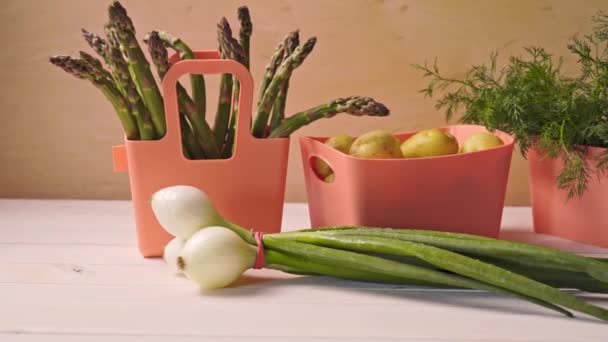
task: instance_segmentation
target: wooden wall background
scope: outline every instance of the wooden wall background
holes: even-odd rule
[[[599,9],[608,10],[608,3],[603,0],[532,1],[434,0],[385,1],[355,0],[323,1],[319,0],[219,1],[183,0],[161,1],[123,0],[141,36],[153,29],[164,29],[179,35],[194,48],[215,48],[215,23],[225,15],[237,26],[235,11],[239,5],[246,4],[250,7],[254,22],[252,57],[252,73],[258,81],[276,44],[292,29],[299,28],[304,38],[315,34],[319,40],[318,47],[293,78],[288,105],[289,113],[306,108],[334,97],[358,94],[373,96],[391,107],[392,116],[384,119],[338,117],[306,127],[294,135],[331,135],[343,132],[356,135],[374,128],[383,128],[395,132],[444,125],[443,116],[433,109],[434,103],[417,92],[424,84],[419,73],[409,65],[438,57],[443,71],[455,77],[461,76],[468,65],[485,61],[492,51],[499,50],[502,55],[519,54],[523,46],[542,45],[555,54],[566,55],[566,67],[572,69],[574,61],[567,55],[566,42],[573,34],[590,32],[592,15]],[[0,197],[83,198],[129,198],[128,175],[112,173],[110,147],[121,142],[121,130],[110,106],[96,89],[59,71],[47,62],[48,56],[58,53],[75,54],[86,46],[79,33],[81,27],[100,32],[106,20],[107,1],[47,0],[3,0],[0,4],[0,40],[3,44],[0,53]],[[523,206],[529,203],[526,163],[517,154],[513,161],[506,204]],[[305,195],[297,138],[292,140],[287,191],[287,201],[304,201]]]

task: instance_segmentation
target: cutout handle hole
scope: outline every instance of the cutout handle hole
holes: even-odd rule
[[[329,163],[321,158],[314,156],[310,159],[310,166],[313,172],[318,179],[327,183],[331,183],[335,181],[336,176],[334,171],[329,164]]]

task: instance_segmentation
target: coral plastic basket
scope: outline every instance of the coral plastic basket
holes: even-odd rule
[[[302,137],[300,141],[312,227],[351,225],[382,227],[428,229],[474,234],[497,238],[499,232],[507,181],[513,147],[513,138],[502,132],[494,132],[505,144],[499,147],[477,152],[437,157],[410,159],[364,159],[351,157],[323,144],[325,138]],[[443,129],[454,135],[460,143],[475,132],[486,131],[485,127],[470,125],[455,125]],[[314,170],[316,157],[326,161],[335,172],[335,181],[329,184],[320,179]],[[416,133],[412,132],[395,135],[401,142]]]
[[[237,62],[220,59],[218,51],[198,51],[196,60],[180,60],[173,55],[173,65],[167,73],[162,84],[167,125],[167,133],[162,139],[154,141],[126,141],[124,145],[114,147],[113,152],[115,171],[124,171],[128,169],[133,203],[139,249],[144,256],[161,256],[165,244],[172,238],[160,225],[153,215],[150,204],[150,199],[153,193],[165,187],[175,185],[191,185],[199,188],[207,193],[221,214],[230,220],[245,227],[267,232],[279,232],[281,223],[289,143],[289,139],[255,139],[249,132],[251,117],[253,89],[253,80],[247,69]],[[236,130],[235,152],[231,159],[217,160],[189,160],[183,156],[176,92],[176,84],[180,76],[187,74],[219,74],[230,73],[240,81],[239,113]]]
[[[601,247],[608,248],[608,181],[603,175],[590,177],[587,190],[581,197],[575,197],[567,200],[567,191],[557,187],[556,179],[564,166],[563,158],[550,159],[543,152],[532,148],[528,153],[529,172],[533,219],[535,232],[559,236],[568,239]],[[587,147],[586,161],[590,168],[591,174],[595,174],[599,171],[594,167],[597,161],[608,149],[596,147]]]

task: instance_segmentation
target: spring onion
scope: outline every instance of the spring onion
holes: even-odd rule
[[[606,264],[591,258],[570,255],[564,256],[565,252],[523,244],[513,246],[497,240],[461,234],[383,228],[342,227],[338,228],[314,229],[264,235],[262,242],[266,268],[272,268],[295,274],[322,275],[369,282],[477,289],[521,299],[569,316],[573,315],[564,308],[578,311],[603,320],[608,320],[608,310],[591,304],[569,293],[561,291],[551,284],[570,284],[574,281],[585,280],[580,288],[590,292],[606,292],[605,284],[599,276]],[[228,286],[256,262],[258,243],[251,232],[221,217],[207,196],[195,187],[175,186],[161,190],[153,198],[153,209],[160,222],[168,222],[168,232],[176,231],[195,232],[182,249],[176,260],[177,267],[202,288],[210,289]],[[540,260],[552,256],[554,263],[562,267],[563,277],[558,273],[551,273],[550,284],[543,282],[541,276],[548,271],[537,263],[517,264],[512,261],[520,256]],[[447,239],[446,234],[459,242],[455,245],[467,248],[455,249],[453,245],[428,243],[440,238]],[[408,231],[411,236],[425,236],[427,240],[421,241],[408,238]],[[181,220],[180,213],[184,213],[185,219]]]

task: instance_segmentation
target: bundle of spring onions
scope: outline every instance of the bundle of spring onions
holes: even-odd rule
[[[78,78],[88,80],[102,92],[113,106],[129,140],[153,140],[162,138],[166,132],[164,101],[147,59],[138,42],[133,22],[122,5],[117,0],[109,6],[109,21],[105,28],[105,37],[83,30],[84,39],[106,64],[108,70],[99,59],[85,52],[80,52],[79,58],[61,55],[50,57],[51,63]],[[316,37],[309,38],[304,44],[300,44],[298,30],[290,33],[277,47],[267,67],[261,84],[255,119],[251,129],[254,136],[260,138],[280,138],[287,137],[299,128],[319,119],[332,117],[340,113],[355,115],[386,116],[390,112],[384,105],[368,97],[354,96],[339,98],[286,117],[285,112],[290,77],[312,51],[316,43]],[[178,82],[177,89],[183,148],[186,156],[192,159],[208,159],[229,158],[233,152],[238,111],[239,82],[227,73],[221,76],[217,113],[212,128],[206,120],[206,94],[205,81],[203,75],[190,75],[191,93]],[[228,21],[223,17],[217,26],[219,50],[222,58],[235,60],[249,69],[250,61],[250,44],[252,33],[252,24],[248,8],[244,6],[238,9],[240,28],[238,39],[234,38]],[[176,51],[182,60],[195,58],[193,51],[183,40],[163,31],[151,31],[143,41],[147,44],[150,57],[156,69],[158,77],[161,81],[170,67],[167,48]]]
[[[264,267],[295,274],[332,276],[346,279],[369,282],[482,290],[525,300],[571,317],[572,313],[566,309],[578,311],[608,321],[608,310],[588,303],[569,293],[563,292],[558,288],[571,288],[587,292],[608,293],[608,261],[585,257],[555,249],[470,235],[422,230],[356,227],[332,227],[262,235],[256,234],[225,219],[216,211],[206,194],[196,188],[188,186],[173,186],[161,190],[154,194],[151,202],[152,208],[160,224],[175,237],[165,248],[164,259],[175,271],[181,272],[205,289],[213,289],[228,286],[240,277],[242,273],[260,261],[258,253],[263,252]]]

